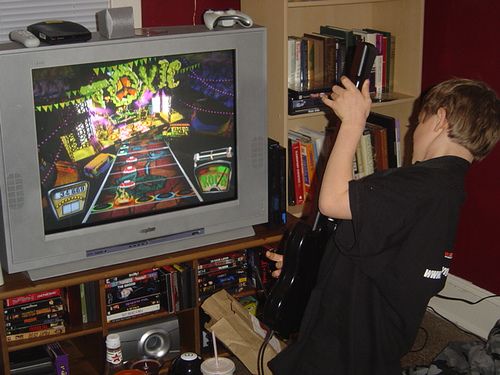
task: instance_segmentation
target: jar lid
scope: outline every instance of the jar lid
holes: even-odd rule
[[[106,339],[106,347],[110,349],[116,349],[120,347],[120,336],[117,334],[109,334]]]
[[[190,352],[184,352],[186,353],[182,353],[180,358],[183,360],[188,361],[192,361],[200,358],[198,356],[196,353]]]

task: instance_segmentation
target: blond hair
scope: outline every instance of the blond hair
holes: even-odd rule
[[[445,108],[449,126],[448,135],[452,140],[468,149],[476,160],[482,160],[494,148],[500,137],[500,102],[495,92],[483,82],[474,80],[455,78],[443,82],[431,88],[424,97],[420,112],[426,117],[437,113],[439,108]]]

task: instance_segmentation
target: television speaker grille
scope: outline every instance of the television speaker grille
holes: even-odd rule
[[[23,207],[24,202],[23,180],[20,174],[16,173],[12,173],[7,176],[7,195],[8,207],[12,209],[18,209]]]
[[[264,164],[265,157],[267,157],[267,153],[264,147],[267,147],[267,140],[263,137],[253,137],[251,144],[251,153],[252,167],[258,169],[262,168]]]

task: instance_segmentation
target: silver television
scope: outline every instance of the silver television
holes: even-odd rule
[[[209,31],[203,26],[185,26],[146,30],[131,38],[108,40],[96,34],[88,42],[26,48],[14,43],[0,44],[0,146],[1,260],[3,269],[9,273],[25,271],[35,280],[188,249],[252,235],[253,226],[267,221],[266,31],[263,27],[225,29]]]

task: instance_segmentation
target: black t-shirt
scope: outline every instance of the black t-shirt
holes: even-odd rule
[[[328,243],[319,273],[317,285],[311,295],[302,323],[298,339],[268,364],[276,375],[321,375],[325,374],[358,375],[401,375],[400,359],[412,346],[429,299],[443,289],[453,253],[453,248],[460,208],[465,197],[464,179],[469,163],[459,157],[445,156],[418,163],[410,167],[394,169],[374,174],[363,179],[350,182],[349,191],[352,220],[340,222],[334,237]]]

